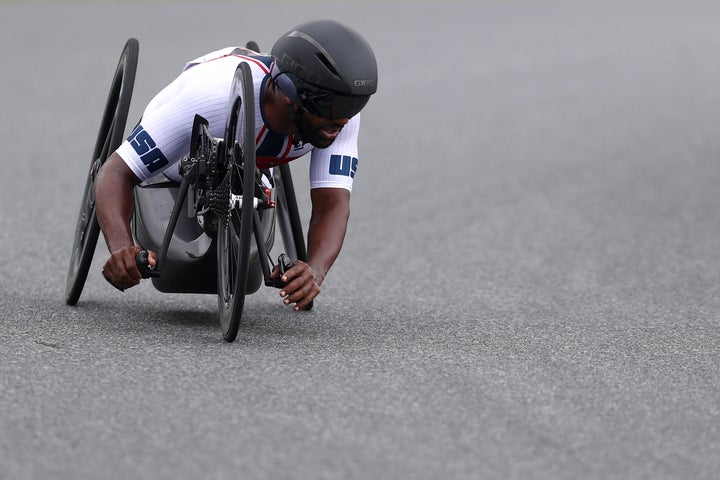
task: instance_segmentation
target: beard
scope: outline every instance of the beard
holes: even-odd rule
[[[309,123],[304,120],[304,116],[300,111],[300,113],[293,111],[291,117],[296,127],[297,131],[294,136],[295,140],[301,142],[310,144],[317,148],[323,149],[329,147],[334,142],[335,138],[326,138],[322,133],[323,128],[321,127],[313,128]],[[342,130],[342,124],[338,127]]]
[[[298,128],[296,135],[301,141],[305,143],[309,143],[315,147],[321,149],[329,147],[334,141],[334,139],[329,139],[322,136],[319,128],[313,129],[308,128],[306,124],[303,129]]]

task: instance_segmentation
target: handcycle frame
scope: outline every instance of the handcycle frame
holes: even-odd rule
[[[236,70],[229,97],[229,113],[223,138],[215,138],[210,133],[207,120],[197,114],[193,123],[190,153],[179,163],[182,180],[179,184],[161,176],[142,183],[134,189],[136,207],[131,226],[137,243],[160,254],[154,270],[149,268],[146,256],[138,255],[138,265],[145,278],[151,277],[155,288],[163,292],[190,293],[217,293],[222,337],[229,342],[235,341],[241,321],[245,295],[254,293],[263,281],[268,286],[281,287],[279,280],[269,278],[274,264],[269,255],[275,237],[275,226],[279,228],[287,255],[282,253],[278,260],[282,271],[292,265],[292,259],[307,261],[307,252],[290,169],[285,163],[271,170],[259,170],[256,165],[254,129],[255,111],[252,75],[248,65],[241,61]],[[66,304],[77,304],[86,280],[100,231],[95,211],[94,184],[96,175],[107,158],[122,142],[135,78],[139,49],[138,41],[132,37],[126,43],[114,75],[86,182],[76,229],[66,285]]]

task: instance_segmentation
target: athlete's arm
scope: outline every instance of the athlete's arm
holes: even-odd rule
[[[123,290],[138,284],[142,278],[136,264],[135,254],[143,248],[134,245],[130,222],[134,209],[134,202],[133,189],[140,181],[137,177],[117,153],[113,153],[105,163],[98,173],[95,184],[96,208],[96,214],[109,251],[111,255],[103,267],[103,273],[106,279],[118,289]],[[150,251],[149,262],[153,267],[156,263],[157,256]]]
[[[288,284],[280,292],[285,304],[295,304],[295,310],[305,309],[320,292],[320,288],[329,270],[336,259],[342,247],[346,233],[350,210],[350,191],[343,188],[316,188],[311,190],[312,211],[308,233],[308,259],[307,263],[297,261],[283,276],[282,280]]]

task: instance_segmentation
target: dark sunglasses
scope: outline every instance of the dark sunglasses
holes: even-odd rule
[[[339,118],[350,118],[359,113],[369,100],[369,96],[345,95],[318,87],[306,82],[289,72],[280,72],[275,65],[271,72],[272,78],[283,93],[297,105],[311,114],[324,119]]]

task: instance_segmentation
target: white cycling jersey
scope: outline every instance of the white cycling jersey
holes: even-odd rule
[[[256,114],[255,136],[257,165],[261,168],[269,168],[311,153],[309,175],[311,188],[344,188],[351,191],[354,177],[358,164],[357,142],[360,119],[359,114],[352,118],[341,131],[331,146],[321,149],[295,141],[292,135],[282,135],[269,129],[265,121],[263,105],[263,93],[272,60],[269,56],[241,48],[230,47],[210,53],[187,63],[181,74],[149,102],[137,127],[116,151],[141,181],[162,173],[172,180],[180,181],[179,162],[189,152],[193,119],[197,113],[208,120],[210,133],[215,137],[223,138],[229,106],[229,94],[235,71],[240,62],[249,63],[253,74]]]

